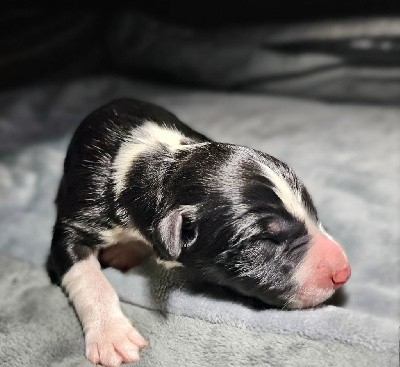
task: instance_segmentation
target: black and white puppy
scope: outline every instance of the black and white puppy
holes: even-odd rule
[[[130,99],[121,99],[112,102],[91,113],[81,124],[73,136],[66,155],[64,171],[57,198],[57,218],[47,265],[50,276],[64,287],[77,312],[85,334],[87,358],[92,362],[108,366],[139,360],[139,350],[148,344],[122,313],[117,295],[102,273],[100,263],[122,269],[132,268],[152,249],[162,261],[181,264],[209,281],[229,287],[245,295],[255,297],[271,305],[289,308],[303,308],[317,305],[331,296],[336,288],[345,283],[350,275],[350,268],[343,250],[325,230],[318,219],[317,212],[305,187],[289,166],[267,154],[242,146],[214,142],[194,131],[165,109],[152,104]]]

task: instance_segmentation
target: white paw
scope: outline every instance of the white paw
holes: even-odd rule
[[[124,316],[121,317],[106,319],[86,329],[85,335],[86,351],[86,357],[94,364],[98,364],[109,367],[116,367],[121,365],[121,363],[129,363],[139,361],[139,351],[147,345],[146,341]]]

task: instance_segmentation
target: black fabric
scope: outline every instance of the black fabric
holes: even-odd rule
[[[379,2],[372,0],[357,0],[347,1],[327,0],[323,1],[317,0],[302,0],[295,1],[291,0],[271,1],[247,0],[220,1],[206,0],[193,2],[185,0],[140,0],[135,2],[135,9],[143,11],[150,15],[166,21],[199,28],[214,26],[231,26],[257,24],[259,25],[271,23],[310,21],[348,17],[393,16],[400,13],[400,3],[396,0],[384,0]]]
[[[29,82],[34,82],[56,76],[65,78],[90,73],[98,72],[106,68],[104,40],[104,13],[97,11],[88,11],[66,10],[59,11],[30,8],[12,8],[4,11],[0,16],[0,50],[0,88],[7,88]]]
[[[322,3],[316,2],[246,2],[246,6],[236,1],[228,4],[204,2],[196,5],[181,2],[140,1],[128,7],[118,2],[93,9],[82,8],[41,10],[34,8],[10,8],[3,11],[0,17],[0,89],[57,79],[77,78],[84,75],[117,74],[167,83],[206,88],[247,91],[337,101],[395,104],[400,103],[400,32],[394,24],[400,20],[394,16],[400,13],[398,2],[356,1],[341,7],[332,1]]]

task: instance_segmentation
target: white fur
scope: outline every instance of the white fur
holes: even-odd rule
[[[181,144],[182,140],[187,138],[178,131],[170,128],[160,126],[153,122],[149,121],[141,126],[131,131],[131,132],[121,145],[113,164],[114,173],[115,193],[118,196],[124,188],[126,175],[132,167],[134,162],[137,157],[145,152],[157,149],[161,144],[167,147],[172,152],[187,146]]]
[[[73,303],[84,329],[97,322],[99,315],[106,311],[112,313],[109,315],[122,315],[119,305],[118,297],[115,291],[101,272],[100,265],[95,255],[91,255],[86,259],[80,261],[73,265],[70,269],[64,276],[62,280],[62,285],[66,290],[70,299]]]
[[[156,262],[160,265],[164,267],[164,268],[168,270],[179,267],[183,267],[183,264],[177,261],[169,261],[158,258],[156,258]]]
[[[310,287],[304,291],[300,294],[296,294],[287,304],[292,308],[307,308],[316,306],[320,304],[332,296],[334,292],[334,289],[323,289],[316,287]]]
[[[309,229],[314,228],[316,226],[314,222],[310,217],[307,210],[304,205],[301,198],[301,193],[293,190],[293,189],[289,184],[284,177],[271,168],[264,164],[261,164],[261,168],[266,176],[274,185],[273,189],[276,194],[280,199],[284,205],[287,210],[294,216],[299,219],[303,221]]]
[[[117,294],[101,272],[100,265],[95,255],[90,255],[87,259],[77,262],[63,277],[62,284],[74,306],[82,325],[85,334],[86,350],[86,356],[93,363],[99,363],[106,366],[118,366],[123,362],[131,362],[139,360],[139,349],[146,345],[145,341],[133,327],[123,314],[120,307]]]
[[[107,247],[119,243],[127,243],[131,242],[138,241],[145,243],[150,246],[150,244],[142,235],[136,228],[130,227],[115,226],[114,228],[106,230],[100,231],[100,235],[105,243],[103,247]]]

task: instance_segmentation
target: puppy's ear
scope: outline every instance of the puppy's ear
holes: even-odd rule
[[[183,248],[188,248],[194,243],[197,238],[198,232],[198,228],[195,222],[195,216],[196,208],[193,206],[185,205],[171,211],[161,220],[158,229],[159,234],[162,244],[171,260],[175,260],[179,257]]]

